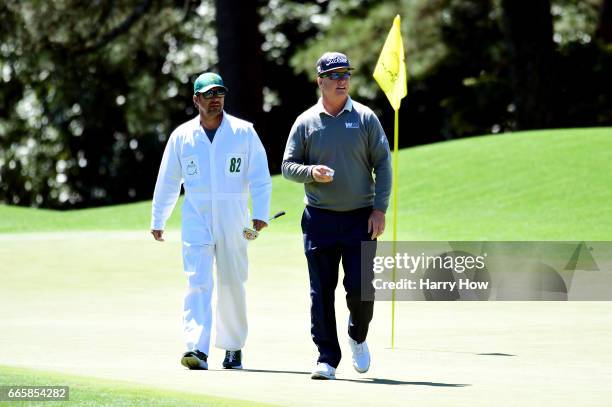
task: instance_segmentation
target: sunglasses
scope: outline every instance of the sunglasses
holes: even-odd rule
[[[225,96],[227,92],[226,91],[225,89],[221,88],[217,89],[212,89],[205,92],[199,93],[206,99],[210,99],[214,97],[215,96]]]
[[[338,72],[326,73],[319,75],[319,77],[326,78],[328,78],[332,80],[340,80],[349,79],[351,75],[351,73],[347,71],[345,72]]]

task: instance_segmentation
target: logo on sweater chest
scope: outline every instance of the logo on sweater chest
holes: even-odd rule
[[[359,126],[358,122],[345,122],[345,128],[350,129],[358,129],[359,127]]]

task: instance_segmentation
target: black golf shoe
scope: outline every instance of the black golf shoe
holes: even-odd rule
[[[242,369],[242,355],[241,350],[231,351],[227,350],[225,354],[225,358],[223,362],[223,369]]]

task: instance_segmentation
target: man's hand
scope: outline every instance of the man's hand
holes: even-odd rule
[[[316,182],[325,183],[331,182],[333,179],[333,175],[330,174],[334,173],[332,169],[324,165],[317,165],[313,167],[312,171],[312,175],[313,177]]]
[[[269,225],[265,222],[261,220],[255,219],[252,220],[253,224],[253,229],[254,229],[258,232],[264,228],[268,226]]]
[[[151,230],[151,234],[152,234],[155,240],[162,242],[164,241],[163,237],[163,230]]]
[[[253,229],[254,229],[259,232],[262,229],[268,226],[268,224],[262,220],[257,219],[253,219]]]
[[[371,214],[368,220],[368,233],[372,233],[371,238],[373,240],[377,238],[378,236],[382,235],[385,229],[385,213],[377,209],[374,209]]]

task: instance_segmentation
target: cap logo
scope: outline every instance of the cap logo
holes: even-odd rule
[[[349,62],[348,61],[346,58],[339,56],[337,56],[327,61],[328,64],[345,63]]]

